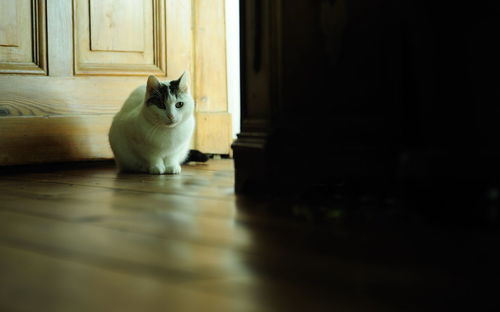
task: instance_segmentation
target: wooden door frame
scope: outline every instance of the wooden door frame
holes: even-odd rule
[[[197,127],[194,146],[199,150],[213,154],[229,154],[232,141],[232,120],[228,105],[228,93],[226,47],[225,0],[215,0],[211,1],[201,0],[192,0],[193,10],[193,44],[194,58],[193,62],[194,70],[193,76],[194,94],[196,105],[196,115]],[[214,131],[206,131],[212,127]]]

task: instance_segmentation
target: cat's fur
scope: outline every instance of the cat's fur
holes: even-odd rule
[[[113,120],[109,135],[110,144],[115,157],[116,164],[121,171],[144,172],[152,174],[178,174],[182,171],[180,165],[188,155],[191,138],[195,127],[194,110],[194,101],[189,92],[187,72],[177,80],[161,82],[154,76],[149,76],[147,84],[137,88],[131,93],[121,109],[116,115]]]

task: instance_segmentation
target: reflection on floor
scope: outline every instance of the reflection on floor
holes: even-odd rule
[[[0,176],[0,310],[9,311],[446,311],[453,302],[458,304],[473,294],[488,297],[488,292],[479,294],[478,288],[495,265],[478,242],[489,245],[493,240],[471,235],[463,238],[449,239],[450,234],[423,231],[429,240],[410,239],[406,236],[359,229],[355,231],[310,224],[303,221],[284,218],[273,214],[271,202],[240,197],[233,194],[234,173],[232,160],[211,160],[208,164],[184,166],[182,175],[117,174],[112,164],[72,165],[48,167],[21,173],[5,173]],[[478,308],[482,301],[475,301]]]

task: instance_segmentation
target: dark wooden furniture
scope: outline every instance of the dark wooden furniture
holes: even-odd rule
[[[471,216],[480,222],[498,222],[498,208],[487,208],[476,203],[497,200],[489,195],[498,192],[499,155],[500,113],[496,73],[500,71],[495,31],[499,29],[498,4],[493,1],[482,1],[466,6],[447,1],[344,0],[318,1],[284,1],[258,0],[241,2],[242,18],[242,130],[233,146],[236,170],[236,189],[238,193],[259,194],[299,193],[307,189],[341,180],[355,181],[372,189],[395,192],[410,206],[420,205],[419,200],[423,200],[431,211],[442,211],[441,218],[448,218],[450,214],[469,220]],[[456,208],[466,203],[467,208]]]

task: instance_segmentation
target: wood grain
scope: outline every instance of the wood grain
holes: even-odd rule
[[[18,47],[18,34],[17,30],[19,26],[18,25],[18,20],[17,7],[20,3],[18,2],[3,0],[0,3],[1,10],[0,11],[0,46]]]
[[[202,151],[218,154],[229,154],[229,148],[232,142],[232,134],[231,125],[232,119],[230,114],[226,112],[198,112],[196,115],[196,121],[195,146]]]
[[[108,142],[107,135],[112,119],[112,115],[91,116],[78,116],[66,117],[2,118],[0,122],[0,147],[0,164],[7,165],[75,160],[112,158],[112,154]]]
[[[77,164],[49,166],[0,173],[0,310],[17,311],[245,311],[401,311],[444,311],[455,302],[458,294],[470,296],[480,283],[469,283],[468,276],[496,276],[498,257],[490,247],[495,246],[498,234],[488,235],[466,230],[440,232],[435,230],[413,229],[417,232],[370,228],[354,229],[340,225],[330,228],[282,217],[274,212],[287,206],[275,201],[239,197],[234,195],[234,169],[232,160],[210,160],[206,163],[184,165],[182,175],[119,174],[112,165],[91,165]]]
[[[60,76],[64,76],[68,77],[73,76],[73,29],[72,8],[72,4],[70,1],[62,0],[53,0],[47,2],[47,31],[50,36],[48,36],[48,63],[50,64],[49,75],[53,77]]]
[[[198,149],[206,153],[223,154],[231,154],[230,147],[232,141],[231,122],[231,116],[228,112],[227,85],[226,43],[225,22],[225,0],[206,1],[196,0],[193,3],[194,45],[194,64],[195,68],[194,79],[194,96],[196,101],[197,123],[195,145]]]
[[[145,5],[144,1],[138,0],[92,0],[90,3],[90,46],[92,51],[101,51],[144,52],[145,39],[145,18],[153,16],[145,12]]]
[[[227,93],[226,70],[225,29],[225,9],[224,0],[205,1],[201,0],[194,0],[194,23],[195,31],[194,35],[195,49],[195,83],[196,87],[195,98],[197,102],[197,111],[204,112],[216,112],[227,111]]]
[[[83,75],[146,75],[150,74],[165,75],[165,27],[164,18],[165,12],[163,0],[145,1],[130,0],[126,2],[114,0],[99,1],[74,0],[74,6],[73,16],[74,22],[74,45],[75,73]],[[129,31],[129,27],[133,27],[141,23],[139,30],[136,26],[133,31]],[[138,13],[141,17],[137,18]]]
[[[84,263],[70,261],[35,251],[24,250],[7,246],[0,246],[0,264],[2,275],[0,286],[0,306],[2,310],[15,311],[83,311],[111,311],[117,309],[121,311],[162,311],[166,309],[174,311],[256,311],[255,307],[242,305],[244,303],[231,298],[192,290],[172,282],[161,281],[153,277],[130,275],[117,270],[100,268]],[[50,279],[49,287],[41,286]]]
[[[41,77],[7,76],[0,76],[0,118],[7,117],[52,116],[62,116],[112,114],[116,113],[132,90],[146,82],[146,77],[81,77],[77,78],[71,77]]]
[[[169,77],[175,77],[176,80],[184,71],[188,71],[190,73],[190,77],[193,77],[194,71],[193,31],[192,27],[193,23],[192,11],[193,9],[191,0],[166,0],[166,19],[167,25],[166,30],[169,44],[166,45],[167,61],[168,59],[167,73]],[[191,80],[191,92],[195,92],[196,86],[193,80]]]

